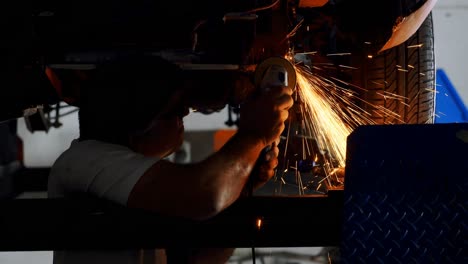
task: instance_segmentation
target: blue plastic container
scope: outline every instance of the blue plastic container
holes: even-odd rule
[[[468,112],[467,108],[455,88],[450,81],[447,75],[444,70],[438,69],[436,73],[436,82],[437,84],[436,89],[438,92],[436,95],[436,114],[435,123],[461,123],[468,122]]]

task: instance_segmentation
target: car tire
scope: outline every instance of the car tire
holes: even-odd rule
[[[352,73],[352,82],[355,87],[361,87],[358,92],[362,100],[361,107],[370,114],[371,120],[377,124],[421,124],[434,123],[435,115],[435,76],[436,72],[434,50],[434,40],[432,14],[430,14],[414,35],[405,42],[393,48],[384,51],[376,56],[371,57],[364,52],[353,56],[351,65],[357,65],[357,70]],[[381,109],[389,110],[386,115]]]

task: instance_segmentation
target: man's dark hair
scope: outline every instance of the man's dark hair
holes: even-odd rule
[[[92,139],[117,144],[128,145],[129,135],[138,131],[144,130],[155,116],[165,105],[170,97],[180,87],[180,70],[177,66],[157,57],[148,57],[141,56],[123,59],[99,66],[93,71],[86,82],[82,86],[79,115],[80,135],[80,140]]]

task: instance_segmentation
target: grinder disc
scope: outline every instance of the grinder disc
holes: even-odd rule
[[[296,85],[296,73],[293,64],[288,60],[282,57],[271,57],[266,59],[256,66],[254,76],[254,86],[259,87],[262,81],[267,70],[268,69],[273,65],[277,65],[281,66],[286,69],[287,73],[287,81],[288,87],[294,90]]]

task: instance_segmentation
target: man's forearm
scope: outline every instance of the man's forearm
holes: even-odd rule
[[[162,160],[153,165],[137,182],[130,195],[128,201],[129,206],[158,212],[164,214],[174,215],[196,219],[207,219],[217,214],[233,203],[240,195],[255,165],[257,159],[264,146],[263,142],[250,136],[237,133],[217,152],[201,162],[193,164],[175,164]]]
[[[200,178],[207,181],[206,183],[212,191],[216,204],[216,211],[221,211],[234,202],[238,198],[255,166],[257,160],[264,146],[261,140],[245,135],[237,133],[217,152],[203,162],[197,165],[204,167],[199,170],[212,173],[208,175],[200,175]]]

